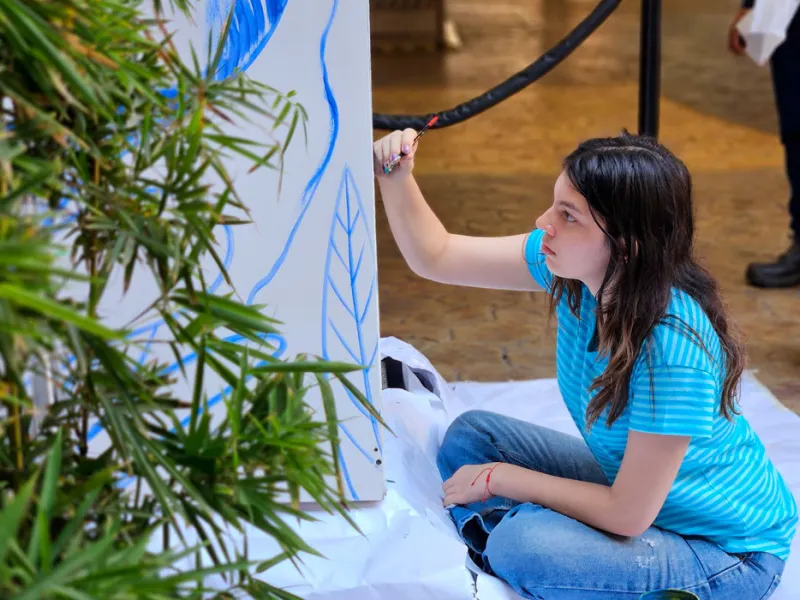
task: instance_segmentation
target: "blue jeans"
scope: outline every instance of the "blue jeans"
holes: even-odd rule
[[[652,527],[636,539],[609,534],[536,504],[516,502],[502,497],[493,497],[486,501],[450,508],[450,515],[467,547],[469,555],[482,570],[507,582],[518,593],[533,600],[634,600],[647,591],[673,589],[690,591],[703,600],[765,600],[778,586],[785,564],[780,558],[766,553],[728,554],[715,544],[700,538],[685,538],[672,532]],[[456,419],[448,429],[436,461],[444,481],[463,465],[505,462],[556,476],[608,485],[607,479],[582,439],[512,418],[484,411],[468,411]]]

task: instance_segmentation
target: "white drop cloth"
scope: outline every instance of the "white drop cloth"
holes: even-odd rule
[[[306,558],[302,576],[288,563],[268,571],[269,583],[287,587],[295,594],[313,600],[474,600],[510,600],[519,598],[503,582],[479,572],[476,582],[466,567],[466,551],[441,504],[441,481],[435,463],[436,452],[447,425],[461,412],[475,407],[508,414],[575,435],[579,435],[564,406],[554,379],[499,383],[469,383],[447,384],[423,355],[410,346],[392,337],[381,340],[381,353],[430,374],[436,385],[434,395],[420,385],[409,390],[384,389],[382,397],[384,419],[397,436],[386,434],[384,455],[389,491],[384,501],[352,511],[352,515],[365,535],[361,536],[340,518],[317,514],[321,521],[296,527],[302,537],[328,559]],[[742,410],[766,445],[768,453],[786,479],[796,497],[800,497],[800,418],[784,407],[749,371],[743,379]],[[771,600],[795,600],[800,598],[800,539],[796,538],[781,586]],[[250,530],[250,552],[253,558],[264,559],[275,554],[275,547]]]

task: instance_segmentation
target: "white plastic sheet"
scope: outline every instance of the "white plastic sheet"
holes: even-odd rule
[[[800,0],[756,0],[753,8],[739,23],[737,28],[746,41],[746,53],[760,66],[765,65],[779,45],[785,40],[788,28],[800,5]]]
[[[320,515],[321,523],[305,524],[297,528],[305,540],[329,559],[308,558],[301,575],[289,563],[269,571],[269,583],[288,587],[295,594],[313,600],[520,600],[502,581],[476,571],[466,560],[466,551],[441,504],[441,483],[434,457],[447,425],[461,412],[475,407],[523,418],[577,436],[577,431],[564,406],[554,379],[515,382],[447,384],[423,355],[410,346],[394,338],[384,338],[381,344],[382,355],[393,357],[409,366],[429,373],[434,384],[434,394],[417,384],[411,391],[392,389],[383,391],[384,417],[397,436],[386,435],[385,452],[388,493],[383,501],[352,512],[365,536],[358,535],[341,519]],[[742,410],[766,444],[769,453],[797,497],[800,492],[800,418],[782,406],[752,373],[746,373],[743,383]],[[797,538],[780,587],[771,600],[797,600],[800,596],[800,542]],[[250,537],[251,555],[263,552],[264,559],[275,552],[266,540]]]

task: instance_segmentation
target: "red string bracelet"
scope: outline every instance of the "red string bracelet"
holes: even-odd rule
[[[489,467],[482,469],[473,481],[471,486],[474,486],[477,481],[484,472],[489,471],[485,481],[485,490],[481,502],[485,502],[489,495],[492,495],[489,489],[489,484],[492,473],[501,463],[496,463],[493,467]]]
[[[472,486],[474,486],[480,476],[485,472],[491,469],[488,467],[486,468],[485,468],[480,472],[478,474],[473,481],[471,485]]]
[[[501,463],[497,463],[490,469],[486,479],[485,492],[484,497],[482,501],[485,501],[489,495],[493,496],[489,488],[489,484],[491,476],[493,472]]]

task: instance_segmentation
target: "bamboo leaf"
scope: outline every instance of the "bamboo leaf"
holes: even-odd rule
[[[52,549],[52,556],[57,557],[65,550],[66,546],[84,523],[84,518],[96,500],[100,493],[100,488],[90,491],[78,507],[73,517],[66,525],[53,544]]]
[[[365,367],[353,364],[330,361],[298,361],[288,362],[280,361],[271,357],[268,357],[272,362],[254,367],[250,370],[254,372],[269,373],[345,373],[363,370]]]
[[[337,489],[341,497],[344,497],[344,492],[340,462],[339,457],[339,441],[336,405],[333,392],[327,379],[320,374],[316,374],[316,378],[320,388],[324,411],[326,416],[328,431],[328,435],[331,445],[331,450],[333,459],[334,471],[337,483]]]
[[[210,79],[217,73],[219,62],[223,54],[224,49],[229,36],[231,24],[233,20],[236,4],[232,2],[227,18],[225,19],[223,27],[218,40],[218,45],[212,59],[209,63],[208,72]]]
[[[12,144],[7,143],[6,138],[11,136],[2,136],[0,139],[0,161],[11,161],[25,152],[25,145],[19,142]]]
[[[57,174],[58,165],[50,165],[49,167],[41,168],[36,172],[28,175],[23,179],[21,184],[12,188],[11,191],[0,199],[0,209],[5,211],[12,203],[28,194],[39,190]]]
[[[38,553],[40,555],[40,564],[44,572],[49,571],[52,566],[52,558],[49,526],[57,488],[61,464],[63,431],[59,430],[55,437],[53,445],[50,451],[43,479],[42,489],[39,500],[37,515],[28,555],[31,562],[35,562]]]
[[[75,106],[81,110],[85,111],[87,110],[85,106],[73,96],[68,88],[65,84],[61,75],[52,69],[48,69],[48,74],[50,79],[54,86],[62,97],[68,103]]]
[[[120,339],[124,337],[124,333],[112,330],[91,319],[82,316],[63,305],[40,295],[22,288],[5,283],[0,283],[0,298],[5,299],[39,312],[46,318],[67,322],[89,333],[108,339]]]
[[[349,380],[346,375],[339,373],[334,373],[335,376],[362,405],[373,417],[391,433],[394,434],[371,403],[366,398],[360,390],[353,384]]]
[[[50,588],[53,594],[60,598],[65,598],[69,600],[97,600],[96,597],[92,596],[74,588],[58,585],[54,585]]]
[[[189,144],[184,154],[182,164],[179,170],[183,172],[190,172],[192,164],[196,158],[201,144],[204,116],[204,101],[201,100],[199,106],[195,108],[192,118],[185,132],[189,140]]]
[[[114,542],[115,536],[115,526],[98,541],[82,548],[79,552],[72,553],[54,569],[43,576],[39,576],[33,584],[15,598],[15,600],[39,600],[54,586],[64,586],[70,579],[70,574],[75,572],[84,566],[95,563],[108,552]]]
[[[197,362],[193,392],[189,430],[192,435],[196,430],[196,420],[200,410],[200,401],[203,390],[203,382],[205,370],[206,347],[205,349],[206,334],[202,334],[198,345],[197,358]]]
[[[245,330],[253,330],[268,333],[278,333],[273,326],[274,320],[270,319],[259,312],[257,307],[248,306],[220,297],[200,292],[194,292],[195,300],[184,290],[180,290],[173,293],[171,299],[178,305],[183,306],[196,313],[207,312],[226,322],[230,328],[239,327]]]
[[[270,559],[263,561],[257,565],[256,570],[257,573],[261,573],[270,569],[284,561],[288,559],[290,555],[286,552],[283,552]]]
[[[22,519],[32,495],[38,476],[38,471],[29,481],[22,486],[19,491],[10,503],[6,505],[0,514],[0,563],[4,563],[9,547],[12,543],[22,523]]]
[[[282,154],[284,154],[286,149],[288,148],[290,144],[299,121],[299,111],[295,111],[293,115],[291,123],[288,132],[284,141],[283,147]]]
[[[233,285],[223,261],[214,247],[214,243],[210,235],[200,224],[197,218],[190,216],[186,219],[195,226],[195,231],[201,239],[203,243],[197,245],[198,255],[200,250],[205,250],[211,255],[226,283],[232,287]]]
[[[255,561],[236,561],[222,565],[182,572],[176,575],[165,577],[158,581],[149,580],[147,584],[139,587],[145,591],[151,587],[160,588],[165,584],[173,585],[189,581],[201,581],[210,575],[235,571],[246,569],[254,565]]]
[[[96,279],[76,272],[58,268],[27,258],[20,258],[4,254],[5,250],[0,244],[0,265],[13,268],[13,272],[40,275],[53,274],[71,280],[77,281],[90,282]]]
[[[44,22],[35,23],[37,19],[30,14],[30,9],[14,0],[7,0],[8,15],[15,20],[14,24],[20,31],[22,35],[30,36],[31,40],[36,43],[40,50],[44,52],[46,60],[57,68],[68,82],[80,90],[87,99],[97,102],[97,97],[86,81],[80,76],[74,65],[63,52],[56,48],[40,27],[48,27]]]

